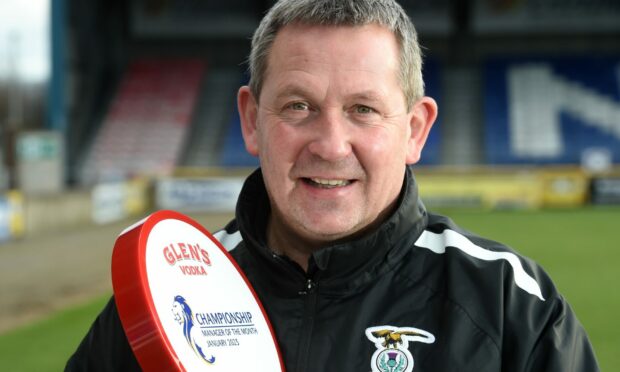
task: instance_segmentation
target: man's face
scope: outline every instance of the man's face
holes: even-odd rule
[[[258,104],[247,87],[241,87],[238,99],[247,151],[259,157],[272,208],[270,228],[279,229],[305,241],[319,244],[352,236],[380,222],[391,212],[402,186],[406,164],[416,162],[435,115],[434,101],[426,97],[408,110],[398,79],[399,55],[397,39],[389,30],[377,25],[358,27],[336,27],[289,25],[280,30],[271,48],[264,82]]]

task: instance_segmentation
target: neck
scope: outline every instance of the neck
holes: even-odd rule
[[[291,260],[298,264],[307,273],[309,259],[313,252],[318,250],[323,246],[319,243],[309,241],[300,237],[281,224],[274,223],[272,215],[268,223],[267,230],[267,241],[268,245],[273,252],[277,254],[286,256]]]

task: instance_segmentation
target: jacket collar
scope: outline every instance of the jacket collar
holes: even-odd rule
[[[295,275],[304,283],[306,278],[316,280],[324,291],[354,291],[391,268],[403,258],[427,225],[427,216],[425,208],[419,199],[417,187],[412,171],[408,167],[396,210],[386,221],[373,231],[358,239],[323,248],[312,255],[308,273],[304,274],[300,267],[286,258],[275,255],[266,245],[266,230],[270,209],[269,199],[265,187],[260,168],[249,176],[245,183],[238,200],[236,215],[240,231],[246,246],[259,262],[268,265],[266,275],[288,276],[288,280],[278,280],[279,286],[284,282],[294,282]],[[300,281],[293,285],[299,290]]]

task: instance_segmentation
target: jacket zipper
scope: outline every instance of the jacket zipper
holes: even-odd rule
[[[298,355],[297,370],[299,372],[306,372],[308,369],[308,363],[315,317],[317,299],[318,295],[317,290],[317,284],[312,279],[307,278],[304,288],[299,292],[300,296],[304,296],[305,303],[302,329],[300,338],[300,342],[297,354]]]
[[[300,297],[304,299],[304,312],[302,320],[302,327],[300,335],[299,345],[297,351],[297,370],[293,372],[308,372],[308,363],[315,317],[317,300],[318,296],[317,289],[317,282],[306,275],[301,274],[301,272],[293,269],[293,267],[280,256],[274,253],[271,257],[282,264],[290,271],[292,275],[301,275],[305,280],[304,286],[298,293]]]

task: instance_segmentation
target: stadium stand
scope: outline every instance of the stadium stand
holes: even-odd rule
[[[488,62],[485,67],[485,99],[486,153],[488,162],[492,164],[532,163],[537,164],[580,164],[583,153],[593,149],[602,149],[610,154],[614,163],[620,162],[620,57],[587,57],[548,58],[495,59]]]
[[[201,81],[206,69],[205,62],[198,60],[170,59],[146,59],[137,61],[130,65],[100,129],[83,169],[82,181],[87,184],[99,181],[124,178],[139,175],[154,175],[170,173],[178,162],[190,124]]]

